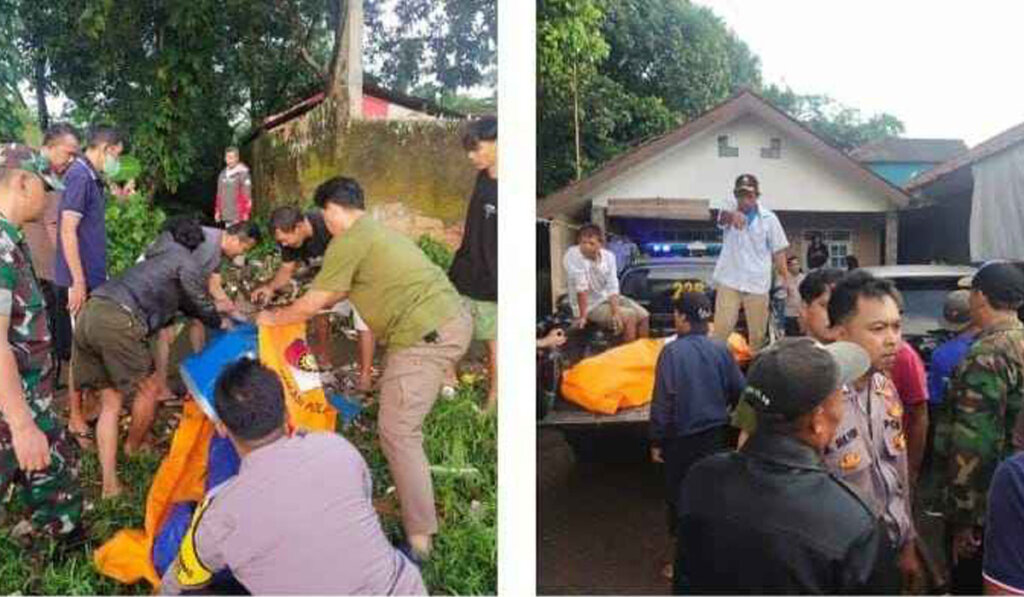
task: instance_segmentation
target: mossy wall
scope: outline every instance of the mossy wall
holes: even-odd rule
[[[335,128],[335,113],[331,101],[327,100],[309,112],[256,138],[247,149],[253,174],[255,208],[257,215],[267,215],[275,206],[292,202],[309,203],[318,184],[334,176],[343,175],[355,178],[364,188],[369,208],[399,202],[412,212],[426,217],[440,219],[446,226],[462,224],[476,174],[461,145],[460,122],[442,121],[349,121]]]

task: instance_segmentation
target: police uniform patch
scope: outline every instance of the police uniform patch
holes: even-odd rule
[[[842,471],[849,471],[855,469],[861,462],[861,454],[858,452],[849,452],[840,458],[839,466]]]
[[[208,496],[200,505],[196,511],[186,534],[182,541],[178,559],[177,581],[184,589],[203,587],[213,579],[213,571],[209,570],[201,561],[195,541],[197,529],[204,513],[212,502],[212,496]]]

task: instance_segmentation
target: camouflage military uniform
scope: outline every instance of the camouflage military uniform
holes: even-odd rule
[[[50,447],[51,465],[45,470],[27,474],[21,471],[14,451],[11,430],[6,421],[0,420],[0,496],[6,496],[12,484],[21,485],[20,501],[30,509],[33,528],[55,536],[70,533],[80,521],[82,510],[82,495],[77,480],[77,456],[67,439],[64,426],[57,420],[52,408],[54,389],[54,371],[51,348],[51,336],[48,327],[43,295],[31,265],[31,259],[20,229],[0,217],[0,315],[9,316],[8,339],[16,360],[25,399],[40,430],[45,434]]]
[[[950,522],[958,526],[983,526],[986,514],[986,499],[991,479],[997,465],[1005,458],[1024,447],[1024,431],[1018,418],[1024,398],[1024,326],[1016,318],[989,328],[981,334],[954,375],[949,396],[953,407],[953,424],[951,442],[947,510]]]

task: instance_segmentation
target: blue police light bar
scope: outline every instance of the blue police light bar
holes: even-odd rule
[[[645,253],[653,257],[665,257],[674,256],[683,257],[718,256],[721,251],[721,243],[714,242],[706,243],[699,241],[693,241],[691,242],[673,242],[669,243],[657,242],[644,243],[643,247]]]

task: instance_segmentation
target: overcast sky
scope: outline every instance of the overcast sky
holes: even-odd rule
[[[906,126],[905,137],[963,139],[970,147],[1024,121],[1024,3],[1017,0],[930,1],[922,0],[692,0],[713,9],[761,59],[764,83],[786,83],[798,93],[822,93],[867,114],[885,111],[901,119]]]

